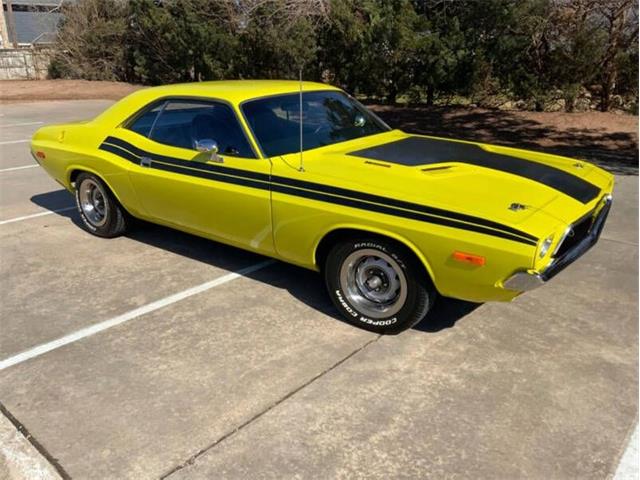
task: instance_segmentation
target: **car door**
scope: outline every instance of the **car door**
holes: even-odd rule
[[[149,216],[156,221],[256,251],[268,253],[273,251],[269,181],[271,162],[256,156],[231,106],[221,102],[195,99],[168,99],[150,106],[131,121],[118,129],[117,137],[133,146],[140,165],[131,169],[131,181],[142,205]],[[210,147],[213,142],[218,145],[218,153],[211,151],[198,151],[198,147]]]

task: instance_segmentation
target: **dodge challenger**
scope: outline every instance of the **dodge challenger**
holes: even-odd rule
[[[33,136],[30,152],[49,175],[75,195],[79,215],[88,231],[103,238],[122,235],[136,217],[322,272],[333,304],[349,322],[377,333],[398,333],[424,319],[438,294],[474,302],[507,301],[548,281],[597,243],[611,205],[613,176],[584,161],[513,148],[411,134],[392,128],[342,90],[325,84],[288,81],[222,81],[163,86],[140,90],[122,99],[92,120],[41,127]]]

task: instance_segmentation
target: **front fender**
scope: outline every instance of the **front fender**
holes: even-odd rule
[[[416,245],[407,238],[395,232],[388,230],[367,225],[352,223],[344,223],[335,225],[331,228],[319,233],[315,239],[313,251],[313,262],[316,270],[320,270],[322,265],[318,265],[318,250],[324,239],[340,231],[357,231],[365,233],[369,233],[390,238],[403,245],[414,253],[432,280],[434,279],[434,273],[429,261],[423,253],[418,249]]]

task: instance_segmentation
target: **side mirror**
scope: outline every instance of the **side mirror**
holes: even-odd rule
[[[216,141],[211,139],[204,139],[200,140],[195,140],[195,149],[200,152],[204,153],[206,152],[210,153],[210,160],[217,162],[223,162],[223,159],[218,154],[219,149]]]

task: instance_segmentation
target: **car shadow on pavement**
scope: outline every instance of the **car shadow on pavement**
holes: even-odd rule
[[[431,333],[454,327],[456,322],[472,312],[482,305],[481,303],[475,303],[444,297],[438,297],[435,302],[432,308],[427,315],[421,322],[414,326],[414,330]]]
[[[30,198],[31,202],[44,209],[52,211],[69,208],[75,206],[75,200],[73,195],[65,189],[59,189],[61,190],[52,191],[45,193],[35,195]]]
[[[125,236],[130,239],[225,270],[234,271],[264,260],[263,256],[148,222],[136,220]],[[282,262],[277,262],[274,267],[259,270],[245,275],[247,277],[287,291],[290,295],[312,308],[339,321],[344,321],[329,299],[322,276],[318,273]],[[425,319],[413,328],[418,331],[431,333],[453,327],[457,321],[473,311],[480,305],[462,301],[439,297]],[[65,189],[31,196],[31,201],[40,207],[53,211],[73,205],[73,198]],[[85,229],[76,210],[55,211],[55,213],[70,220],[80,229]]]

